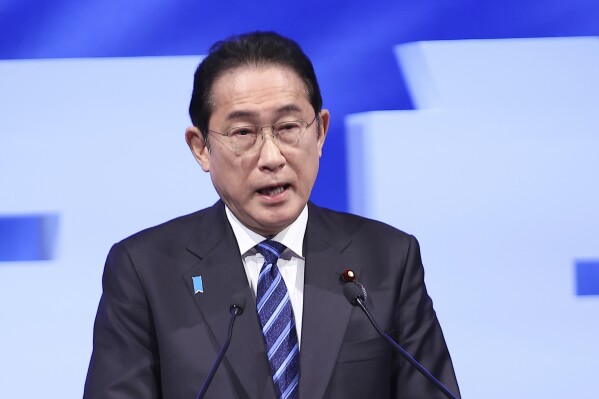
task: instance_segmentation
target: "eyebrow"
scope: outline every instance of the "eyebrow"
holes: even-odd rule
[[[226,118],[228,120],[233,120],[245,118],[256,118],[259,116],[259,112],[244,110],[237,110],[228,114]],[[275,112],[278,114],[282,114],[290,112],[302,112],[302,109],[298,105],[294,104],[288,104],[279,108]]]
[[[302,110],[298,105],[294,104],[288,104],[278,109],[277,112],[278,113],[280,114],[290,112],[302,112]]]
[[[227,115],[226,119],[229,120],[233,120],[242,118],[253,117],[257,117],[258,113],[250,111],[242,110],[238,110],[232,112]]]

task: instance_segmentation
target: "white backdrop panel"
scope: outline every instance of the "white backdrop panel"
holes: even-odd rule
[[[448,341],[464,398],[541,398],[590,397],[596,394],[595,376],[599,367],[599,297],[576,297],[574,283],[574,262],[578,259],[599,259],[599,56],[599,40],[591,38],[429,42],[399,46],[396,52],[420,108],[415,111],[383,111],[352,115],[346,119],[349,162],[350,210],[383,221],[416,235],[421,242],[427,283]]]
[[[184,141],[184,130],[190,123],[186,112],[191,92],[194,70],[200,60],[196,57],[7,61],[0,62],[0,188],[0,215],[54,212],[59,213],[58,255],[55,260],[34,262],[4,262],[0,264],[0,315],[2,319],[0,346],[0,398],[30,398],[40,396],[59,399],[81,397],[91,349],[93,320],[101,291],[101,274],[105,257],[112,243],[141,229],[212,204],[217,198],[209,178],[197,165]]]

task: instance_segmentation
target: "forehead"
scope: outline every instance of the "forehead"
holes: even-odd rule
[[[289,109],[295,108],[300,109],[311,108],[306,85],[297,73],[288,67],[276,65],[267,65],[263,66],[245,66],[225,71],[214,82],[211,93],[211,97],[213,104],[213,112],[249,111],[254,112],[266,111],[282,107]]]

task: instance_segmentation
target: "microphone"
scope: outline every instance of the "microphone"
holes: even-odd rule
[[[454,399],[458,398],[444,385],[437,379],[402,347],[383,331],[376,322],[371,314],[366,307],[364,303],[366,296],[366,291],[363,285],[354,280],[350,282],[345,283],[343,287],[343,292],[348,302],[354,306],[358,306],[366,315],[378,334],[382,337],[403,357],[425,377],[437,387],[447,398]]]
[[[227,338],[209,372],[200,391],[196,397],[196,399],[202,399],[204,396],[226,352],[231,341],[234,322],[236,318],[242,314],[244,310],[246,301],[246,297],[239,292],[232,297],[232,303],[229,309],[230,315]]]
[[[364,302],[365,298],[364,292],[365,290],[363,286],[359,286],[358,283],[353,282],[344,284],[343,289],[344,295],[350,304],[354,306],[359,306],[359,302]]]

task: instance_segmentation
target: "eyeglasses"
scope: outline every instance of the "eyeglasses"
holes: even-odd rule
[[[264,131],[270,128],[272,137],[275,142],[279,147],[284,146],[296,146],[304,133],[317,119],[318,113],[310,123],[302,120],[287,121],[279,122],[269,126],[244,126],[232,127],[223,133],[212,130],[208,131],[224,137],[229,149],[239,155],[243,154],[262,145],[264,138]]]

